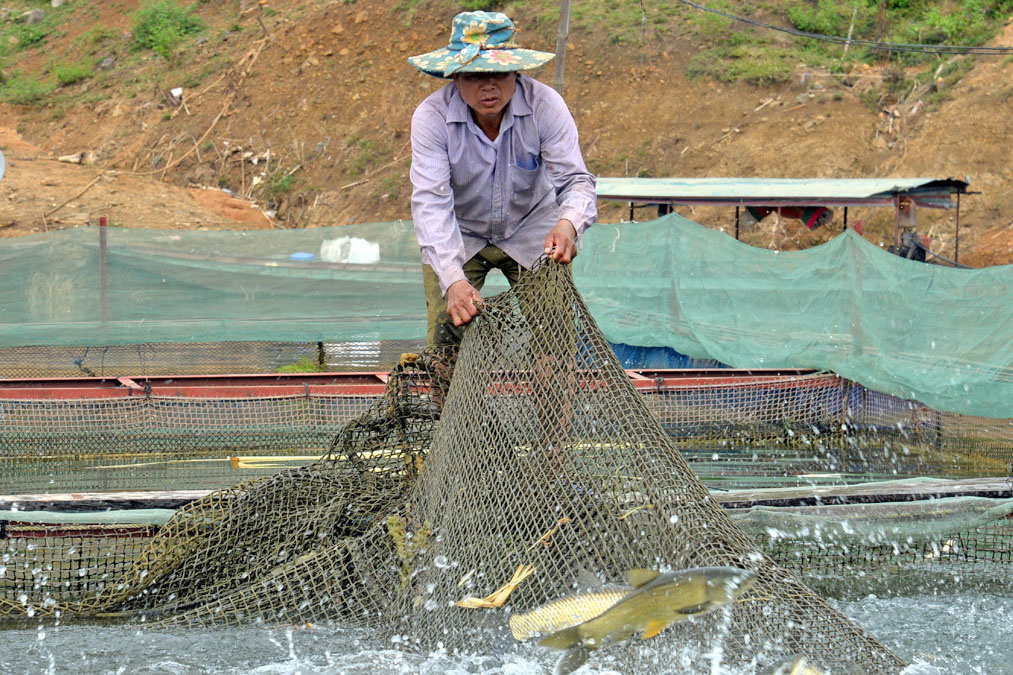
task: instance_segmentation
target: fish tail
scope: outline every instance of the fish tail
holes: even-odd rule
[[[554,669],[554,675],[568,675],[581,667],[586,661],[589,655],[589,651],[583,644],[579,644],[567,650],[557,663]]]
[[[542,639],[540,643],[543,646],[560,649],[565,649],[580,644],[581,638],[577,629],[579,627],[576,626],[564,629],[551,634]]]

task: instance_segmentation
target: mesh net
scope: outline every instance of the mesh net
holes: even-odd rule
[[[914,476],[959,478],[1008,476],[1013,458],[1013,421],[939,412],[915,402],[875,392],[829,373],[725,375],[723,371],[681,376],[643,371],[631,374],[636,391],[693,470],[707,485],[717,488],[763,488],[795,485],[840,484]],[[5,493],[18,495],[113,490],[211,490],[301,466],[322,455],[337,432],[376,402],[383,387],[375,378],[375,393],[309,393],[304,395],[229,397],[135,395],[112,398],[0,398],[0,482]],[[420,387],[428,376],[420,370]]]
[[[121,376],[126,373],[137,377],[174,376],[190,374],[221,374],[326,371],[361,372],[389,371],[399,360],[402,353],[420,351],[425,342],[417,339],[340,342],[281,342],[269,341],[194,343],[152,343],[121,345],[31,346],[0,348],[0,378],[41,378]]]
[[[0,598],[0,613],[10,616],[49,614],[144,617],[164,623],[193,626],[255,620],[302,621],[342,618],[427,646],[486,649],[491,625],[502,631],[508,612],[529,610],[570,591],[583,570],[606,582],[620,581],[627,569],[732,565],[755,570],[757,582],[729,611],[678,624],[655,640],[662,643],[704,642],[706,635],[727,634],[724,647],[727,660],[763,663],[801,652],[833,672],[897,672],[903,662],[803,585],[794,575],[774,565],[709,495],[629,381],[562,268],[550,263],[525,278],[514,290],[491,299],[464,339],[448,392],[451,354],[431,353],[394,371],[384,397],[340,432],[326,456],[315,463],[212,494],[179,510],[119,576],[75,600],[53,598],[37,577],[30,598]],[[520,565],[535,571],[517,586],[504,610],[464,609],[454,603],[466,596],[482,596],[506,584]]]

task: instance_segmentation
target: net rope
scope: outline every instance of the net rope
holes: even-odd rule
[[[755,571],[757,582],[729,609],[675,625],[650,642],[654,645],[708,644],[708,636],[723,634],[725,661],[770,665],[796,653],[835,673],[896,673],[904,662],[763,553],[710,496],[627,377],[563,267],[547,261],[511,290],[487,300],[457,353],[432,351],[406,359],[392,372],[384,397],[339,432],[326,455],[317,462],[213,493],[178,510],[124,571],[88,586],[81,598],[55,597],[40,577],[19,596],[0,594],[0,617],[48,616],[143,619],[158,624],[193,627],[251,622],[312,622],[340,620],[376,628],[378,636],[399,636],[417,648],[488,650],[490,634],[508,639],[507,618],[572,592],[579,577],[591,573],[605,584],[621,582],[628,570],[732,565]],[[532,569],[500,609],[464,609],[456,603],[468,596],[483,597],[504,586],[521,566]],[[634,646],[613,649],[617,657],[635,659]],[[92,561],[77,559],[85,573]]]

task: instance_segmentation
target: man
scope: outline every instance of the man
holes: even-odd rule
[[[516,30],[512,21],[503,13],[465,12],[454,17],[450,46],[408,59],[415,67],[432,76],[453,81],[421,102],[412,118],[412,214],[422,256],[428,315],[428,342],[432,347],[459,344],[464,326],[479,314],[480,292],[489,270],[499,268],[513,285],[521,271],[532,266],[543,253],[563,265],[575,258],[581,235],[596,219],[595,179],[586,169],[580,151],[575,123],[559,93],[520,72],[537,68],[553,58],[553,54],[518,48],[512,39]]]

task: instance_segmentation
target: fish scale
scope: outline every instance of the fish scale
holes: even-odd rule
[[[539,635],[549,634],[578,625],[600,615],[625,597],[634,589],[630,587],[619,587],[607,590],[582,592],[560,598],[529,612],[512,615],[509,620],[510,629],[515,639],[524,640]]]

